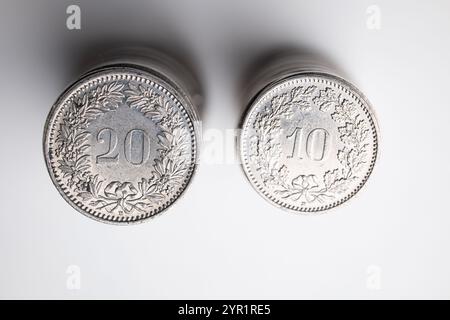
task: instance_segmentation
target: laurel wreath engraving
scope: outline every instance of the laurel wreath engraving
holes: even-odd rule
[[[67,184],[71,191],[98,210],[105,209],[108,213],[129,214],[136,212],[145,213],[156,206],[175,190],[176,186],[181,183],[189,167],[189,142],[187,129],[183,125],[183,119],[179,111],[173,107],[166,97],[156,92],[151,88],[130,81],[126,83],[113,82],[109,84],[101,85],[70,103],[63,115],[55,141],[55,155],[58,159],[57,166],[62,173],[62,177],[67,179]],[[125,102],[130,108],[135,109],[154,122],[159,129],[158,140],[158,158],[154,161],[153,170],[149,178],[143,178],[137,184],[127,181],[113,181],[108,183],[96,174],[91,173],[90,157],[87,152],[90,148],[89,139],[91,133],[87,130],[90,122],[103,114],[116,110],[120,104]]]
[[[367,140],[370,129],[365,119],[361,119],[354,103],[344,98],[331,87],[327,87],[323,90],[318,90],[317,86],[312,85],[307,87],[300,86],[294,88],[288,92],[274,97],[266,108],[256,115],[253,125],[256,134],[250,138],[250,159],[255,165],[263,183],[267,187],[271,187],[281,198],[311,204],[316,202],[321,203],[328,199],[335,198],[337,194],[347,191],[348,183],[357,179],[363,164],[367,162],[368,146]],[[298,175],[289,180],[289,171],[287,167],[279,162],[282,152],[281,146],[278,139],[281,134],[281,122],[290,120],[295,112],[307,112],[313,109],[328,113],[338,126],[339,138],[345,146],[337,151],[337,158],[342,167],[327,170],[321,177],[314,174],[304,175]]]

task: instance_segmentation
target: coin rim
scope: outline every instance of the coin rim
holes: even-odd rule
[[[339,76],[325,72],[309,72],[305,71],[289,75],[271,82],[258,91],[250,101],[247,106],[240,124],[240,132],[238,136],[238,150],[241,168],[248,181],[255,191],[268,202],[274,206],[283,210],[303,215],[319,215],[327,213],[352,199],[363,187],[367,182],[374,170],[376,162],[379,156],[379,128],[377,119],[371,104],[364,94],[353,84]],[[301,207],[288,206],[275,198],[270,196],[267,191],[262,190],[261,184],[257,183],[249,167],[249,159],[244,154],[244,137],[250,116],[257,105],[264,96],[278,86],[293,80],[307,77],[313,77],[328,81],[334,81],[338,85],[342,86],[346,90],[360,100],[363,107],[369,116],[369,120],[373,133],[374,142],[373,145],[373,154],[369,168],[364,177],[355,189],[343,198],[330,204],[314,208],[309,208],[301,209]]]
[[[198,165],[200,134],[197,126],[198,116],[195,106],[189,99],[185,92],[176,84],[169,83],[170,79],[164,78],[156,71],[150,68],[131,64],[118,64],[116,65],[109,65],[91,70],[67,87],[59,96],[51,108],[45,122],[43,137],[43,149],[46,167],[52,182],[60,194],[68,204],[80,213],[89,218],[102,223],[114,225],[133,225],[145,222],[152,218],[159,216],[176,203],[183,196],[190,185],[198,169]],[[117,73],[129,74],[135,76],[142,77],[152,82],[167,92],[174,103],[181,106],[192,124],[189,127],[190,135],[192,140],[191,147],[193,151],[192,159],[193,163],[189,169],[189,176],[183,181],[184,187],[180,188],[178,195],[175,195],[172,200],[163,205],[159,211],[151,215],[141,218],[133,220],[115,220],[102,218],[84,210],[71,200],[69,196],[64,191],[61,185],[57,183],[49,155],[50,149],[50,141],[51,125],[64,100],[67,100],[74,92],[75,88],[83,85],[96,78],[101,78],[115,75]]]

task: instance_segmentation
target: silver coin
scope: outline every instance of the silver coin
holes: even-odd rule
[[[118,223],[127,223],[140,222],[161,212],[170,206],[184,191],[191,179],[195,169],[198,151],[198,134],[195,123],[197,119],[195,107],[186,95],[177,87],[150,70],[132,66],[116,66],[102,67],[88,74],[64,92],[53,107],[47,120],[44,138],[44,152],[49,173],[55,185],[63,197],[76,209],[87,216],[103,222]]]
[[[253,100],[244,119],[239,143],[241,159],[244,172],[255,189],[270,202],[280,207],[297,212],[307,213],[318,212],[335,207],[349,199],[359,191],[369,177],[376,161],[378,145],[377,128],[371,108],[366,98],[351,84],[339,77],[325,73],[304,73],[288,77],[270,85]]]

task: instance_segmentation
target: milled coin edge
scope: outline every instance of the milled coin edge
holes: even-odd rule
[[[78,212],[93,220],[107,224],[114,225],[134,225],[143,223],[166,212],[168,208],[173,207],[178,200],[183,197],[186,191],[190,186],[194,176],[198,169],[198,161],[200,137],[199,129],[196,127],[197,123],[195,106],[189,101],[176,93],[176,89],[167,81],[159,78],[157,74],[153,74],[151,69],[132,65],[122,65],[116,66],[112,65],[96,69],[87,73],[67,87],[60,95],[52,106],[45,121],[43,136],[43,150],[46,167],[52,182],[58,192],[67,203]],[[77,87],[89,82],[96,78],[106,77],[111,76],[111,73],[130,73],[136,76],[146,78],[167,93],[174,103],[181,107],[186,116],[190,121],[189,130],[191,135],[193,154],[191,160],[192,164],[189,168],[189,173],[183,182],[184,186],[163,206],[157,212],[142,218],[136,218],[132,220],[118,220],[106,219],[93,214],[88,211],[81,208],[65,193],[61,185],[57,181],[57,177],[52,168],[51,160],[49,156],[50,137],[54,128],[50,128],[50,125],[54,120],[58,113],[58,109],[62,102],[67,100]],[[160,85],[159,81],[165,85]]]
[[[270,83],[257,92],[248,104],[240,122],[240,131],[238,137],[237,150],[240,161],[240,166],[247,180],[255,191],[266,200],[270,204],[285,211],[307,216],[316,215],[320,215],[332,212],[341,206],[342,204],[347,203],[362,189],[369,179],[373,172],[379,155],[379,125],[373,107],[365,95],[354,85],[350,82],[336,75],[324,72],[301,72],[284,77]],[[243,154],[246,146],[244,137],[252,111],[261,99],[274,88],[286,82],[301,78],[307,78],[309,77],[319,78],[323,81],[329,81],[341,86],[351,96],[361,103],[365,112],[368,116],[374,139],[373,148],[373,154],[369,168],[361,181],[356,188],[345,197],[328,205],[315,208],[309,208],[301,209],[300,207],[291,208],[295,206],[287,206],[265,192],[256,181],[248,167],[249,163],[249,159]]]

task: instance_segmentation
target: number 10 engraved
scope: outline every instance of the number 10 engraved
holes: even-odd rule
[[[301,160],[306,158],[310,160],[317,161],[322,161],[328,152],[329,146],[329,133],[325,129],[321,128],[316,128],[310,131],[307,135],[304,133],[304,129],[300,127],[296,127],[292,134],[286,136],[288,142],[292,143],[291,152],[288,156],[288,158],[297,158]]]

